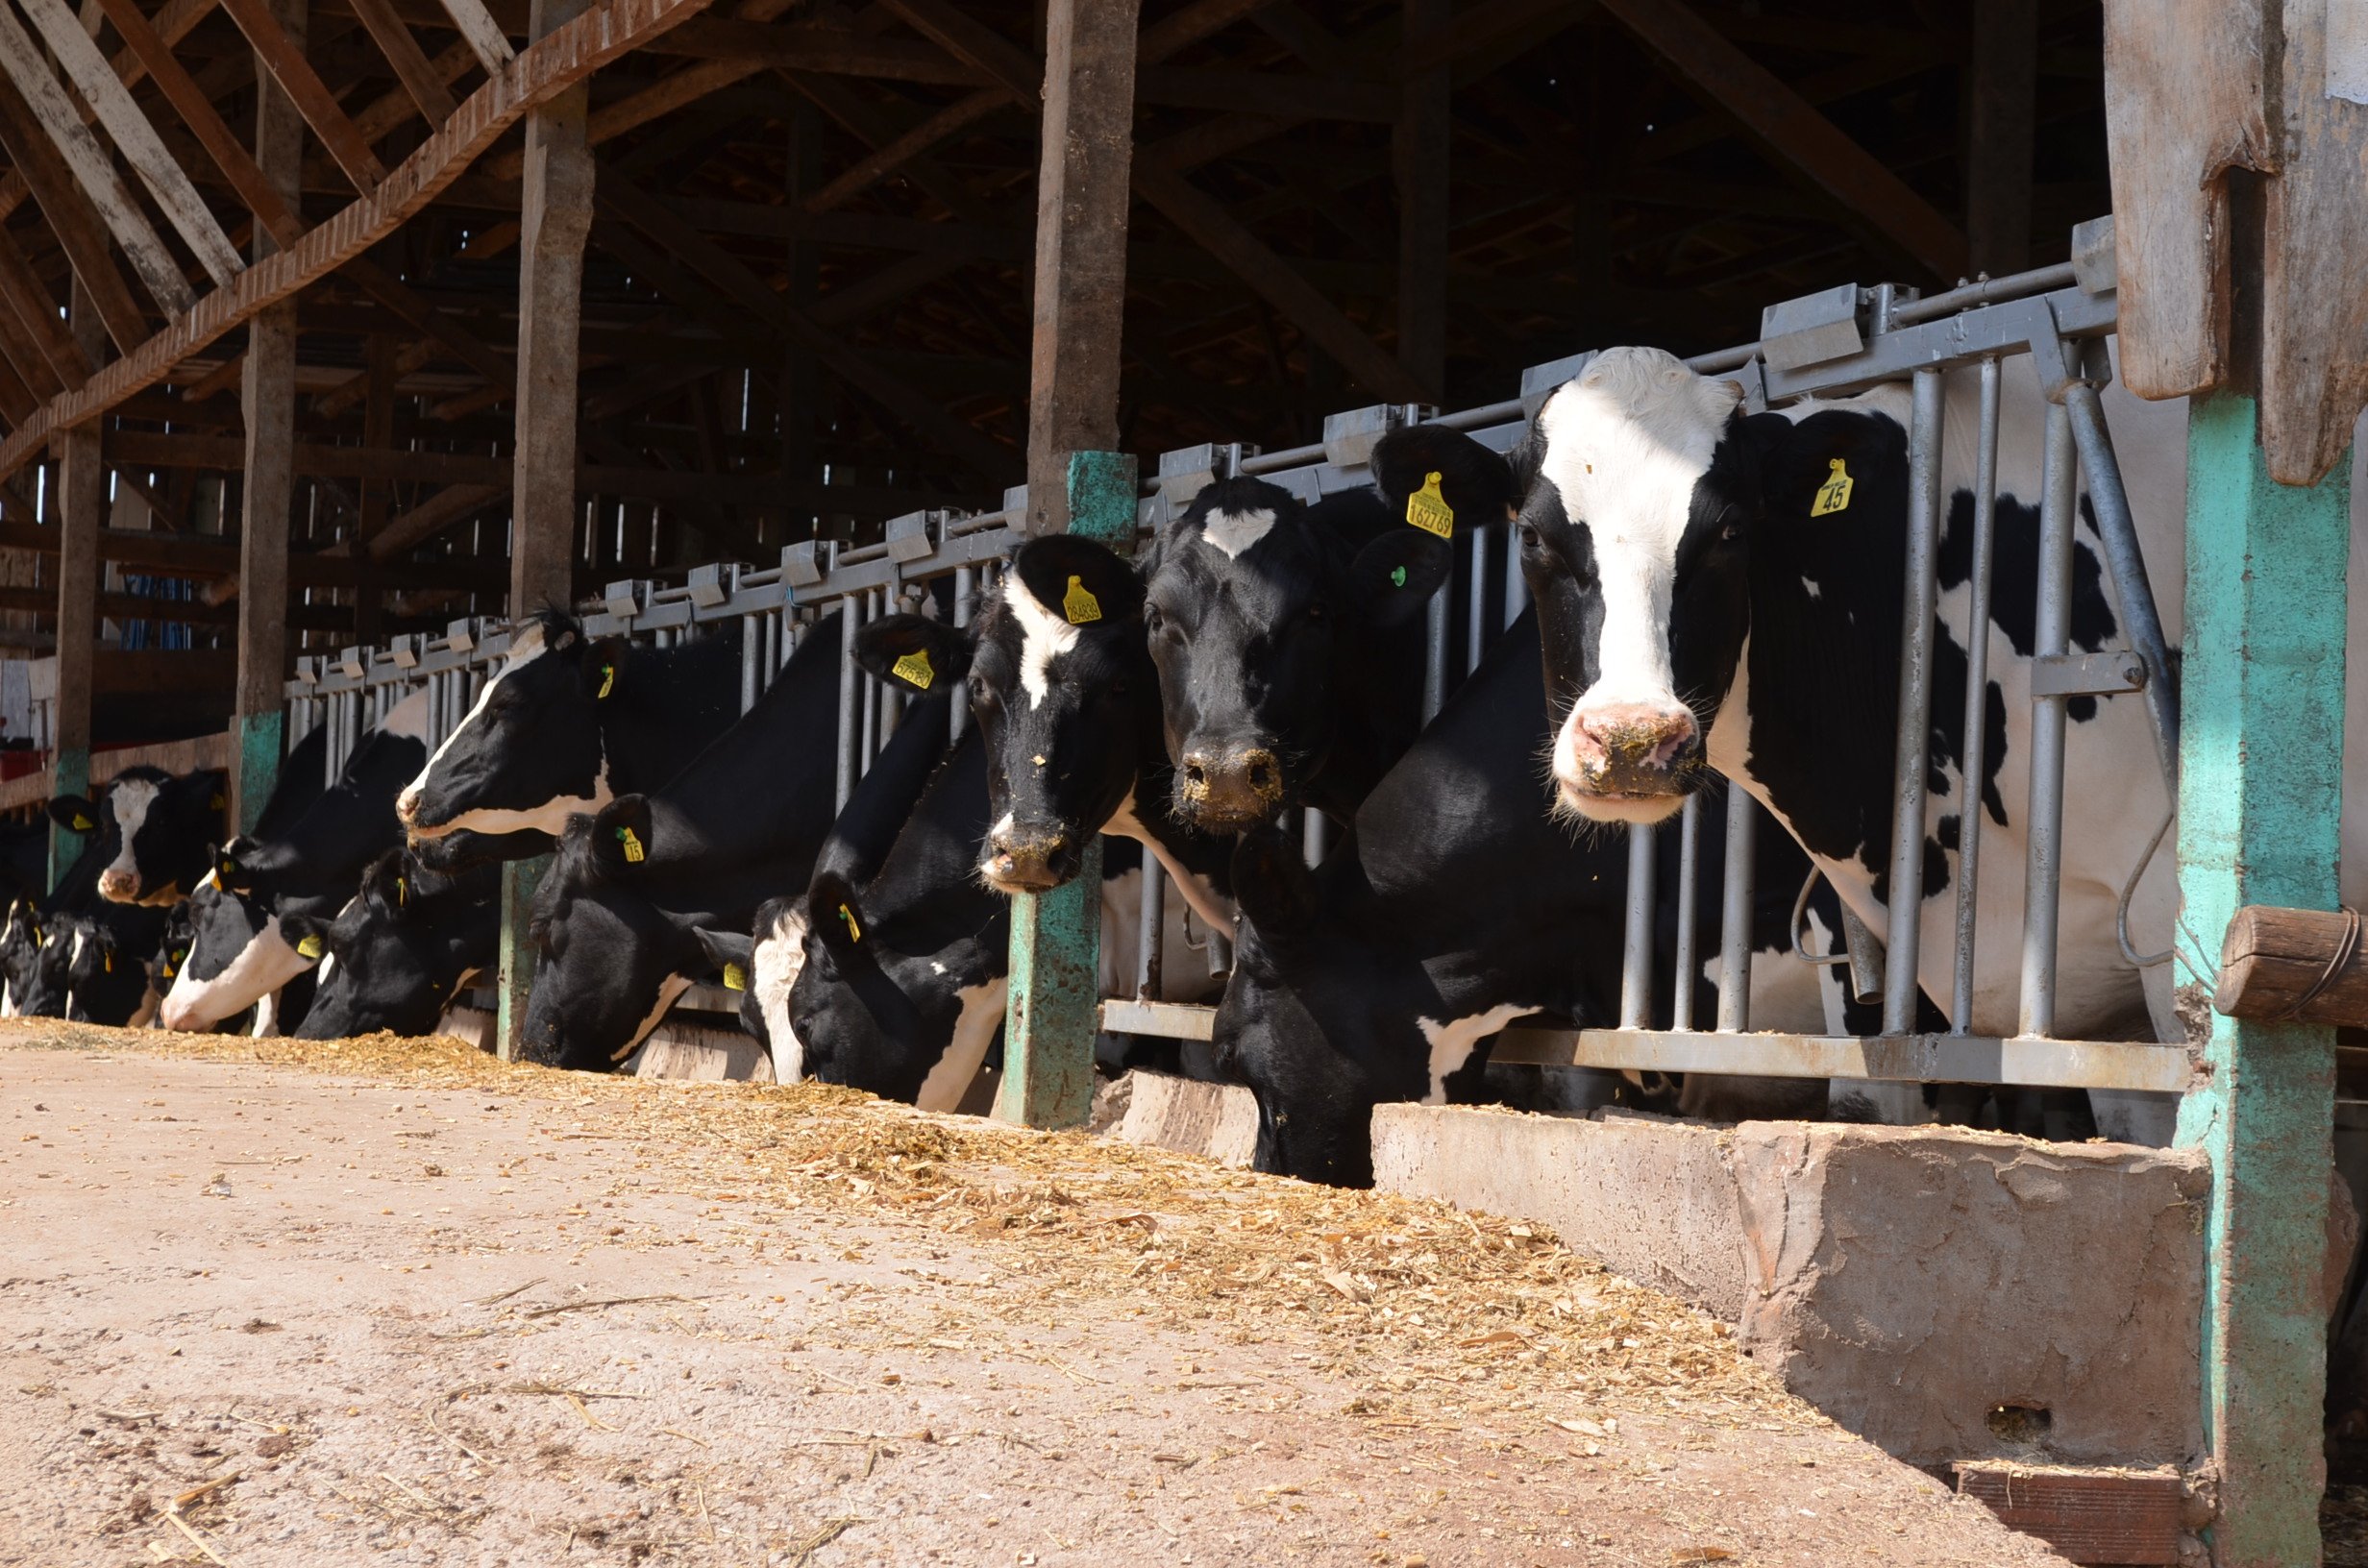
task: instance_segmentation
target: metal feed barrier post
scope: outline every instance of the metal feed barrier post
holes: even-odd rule
[[[2338,906],[2349,533],[2349,455],[2314,489],[2282,487],[2267,478],[2253,398],[2225,392],[2196,400],[2189,408],[2186,589],[2178,853],[2182,907],[2173,980],[2209,994],[2218,976],[2220,937],[2238,907],[2254,903],[2326,910]],[[2320,1292],[2327,1234],[2335,1069],[2333,1029],[2306,1023],[2237,1020],[2208,1012],[2204,1075],[2181,1106],[2179,1142],[2207,1152],[2213,1173],[2206,1229],[2205,1426],[2220,1476],[2222,1513],[2212,1531],[2215,1563],[2268,1564],[2317,1561],[2327,1319]]]

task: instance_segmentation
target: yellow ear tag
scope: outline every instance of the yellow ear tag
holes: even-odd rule
[[[645,847],[633,829],[629,826],[621,826],[616,830],[618,840],[622,846],[625,858],[629,863],[642,863],[646,857]]]
[[[892,674],[920,690],[925,691],[932,685],[935,672],[925,649],[899,657],[892,665]]]
[[[87,816],[78,813],[72,819],[72,829],[79,833],[87,833],[93,830],[95,823]]]
[[[1409,495],[1406,509],[1406,520],[1410,525],[1443,539],[1452,539],[1455,513],[1441,492],[1443,475],[1439,472],[1429,472],[1420,489]]]
[[[162,978],[171,979],[176,977],[177,969],[177,956],[167,956],[164,961],[162,968]]]
[[[848,929],[851,941],[861,942],[861,934],[859,925],[850,907],[844,903],[839,906],[838,913],[841,919]]]
[[[727,963],[723,968],[723,982],[725,989],[736,992],[745,992],[749,987],[745,968],[737,963]]]
[[[1102,620],[1102,613],[1097,598],[1083,586],[1080,576],[1071,575],[1062,605],[1066,618],[1071,625],[1079,625]]]
[[[1810,516],[1819,517],[1846,509],[1850,502],[1854,480],[1847,473],[1844,459],[1834,458],[1830,460],[1830,477],[1815,492]]]
[[[613,665],[603,665],[604,681],[597,694],[596,699],[606,699],[611,694],[615,680],[615,671]]]
[[[113,968],[111,950],[103,950],[103,971],[111,974]]]
[[[309,959],[318,959],[324,956],[325,944],[322,938],[317,934],[311,934],[301,939],[297,946],[297,951],[300,956]]]
[[[210,809],[219,812],[227,808],[227,798],[222,793],[216,793],[210,799]]]
[[[407,906],[407,879],[399,876],[396,880],[397,900],[399,908]]]

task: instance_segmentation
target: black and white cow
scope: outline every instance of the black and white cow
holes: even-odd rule
[[[1134,838],[1156,857],[1198,918],[1222,929],[1231,923],[1232,908],[1223,889],[1229,878],[1230,840],[1195,828],[1177,816],[1156,673],[1146,642],[1143,582],[1128,562],[1097,542],[1057,534],[1024,543],[967,629],[911,615],[882,618],[858,633],[857,655],[866,668],[890,679],[899,660],[919,656],[940,666],[969,663],[968,691],[974,719],[984,737],[990,822],[976,874],[1003,894],[1043,893],[1074,879],[1097,834]]]
[[[1617,835],[1573,832],[1549,818],[1536,762],[1545,737],[1535,611],[1525,611],[1358,812],[1354,834],[1314,873],[1294,845],[1268,832],[1244,839],[1233,875],[1244,916],[1231,977],[1215,1024],[1220,1069],[1250,1085],[1261,1106],[1257,1168],[1344,1185],[1370,1185],[1369,1115],[1377,1102],[1487,1098],[1479,1080],[1483,1042],[1515,1020],[1542,1013],[1587,1025],[1607,1025],[1618,1016],[1628,848]],[[1820,1032],[1827,1022],[1820,974],[1783,955],[1791,905],[1809,867],[1799,850],[1778,833],[1759,835],[1753,1026]],[[1727,1120],[1745,1115],[1823,1117],[1828,1090],[1824,1080],[1739,1080],[1689,1075],[1676,1109]],[[1698,901],[1697,952],[1716,952],[1716,898]],[[1704,877],[1717,878],[1718,835],[1706,833]],[[1677,936],[1673,915],[1661,941],[1663,976]],[[1714,1005],[1703,983],[1695,1016],[1708,1018]],[[1661,857],[1675,869],[1674,834]]]
[[[385,1030],[411,1036],[432,1034],[470,974],[496,963],[500,925],[500,870],[489,862],[452,877],[423,868],[407,850],[389,850],[366,869],[358,891],[333,921],[294,913],[282,916],[283,936],[302,953],[322,949],[312,1000],[295,1035],[308,1040],[342,1039]]]
[[[359,740],[333,787],[320,789],[318,752],[308,778],[295,773],[297,752],[283,772],[281,788],[311,801],[299,812],[284,810],[277,789],[264,814],[264,832],[225,845],[189,897],[193,942],[159,1012],[164,1028],[201,1031],[265,1000],[312,969],[321,955],[301,953],[282,931],[282,917],[299,914],[332,919],[357,892],[365,867],[403,841],[394,797],[426,759],[427,698],[422,693],[404,699]],[[309,983],[283,1000],[273,1017],[258,1019],[259,1034],[295,1025],[298,998],[309,999]]]
[[[94,801],[80,796],[58,796],[52,803],[53,815],[62,810],[76,820],[91,821],[107,855],[95,886],[99,895],[118,903],[168,906],[185,895],[210,868],[212,847],[223,841],[228,778],[219,769],[176,775],[143,764],[120,771],[110,779]]]
[[[469,711],[401,792],[396,812],[414,838],[432,840],[463,829],[488,836],[481,847],[508,860],[543,853],[573,814],[596,811],[618,795],[654,791],[738,719],[742,649],[740,625],[735,619],[718,632],[665,649],[639,647],[621,638],[588,639],[577,620],[555,609],[531,615],[517,630],[503,663]]]
[[[784,888],[805,886],[831,827],[835,799],[839,624],[833,615],[810,630],[757,704],[654,794],[622,796],[569,821],[536,893],[530,928],[537,955],[523,1047],[530,1061],[591,1070],[608,1070],[632,1053],[692,981],[713,971],[699,932],[747,928],[758,906]],[[914,742],[943,747],[943,729]]]
[[[1519,519],[1522,570],[1542,615],[1543,666],[1556,735],[1551,763],[1562,810],[1591,822],[1662,821],[1715,770],[1767,804],[1871,927],[1886,925],[1906,520],[1909,393],[1903,386],[1752,416],[1734,383],[1704,379],[1659,350],[1608,351],[1545,404],[1524,459],[1536,470]],[[1974,1030],[2010,1035],[2017,1019],[2043,406],[2027,378],[2010,374],[2002,411],[1986,778],[1962,779],[1975,389],[1968,372],[1947,383],[1941,590],[1932,684],[1932,738],[1919,979],[1928,997],[1949,994],[1956,854],[1961,819],[1977,796],[1984,820]],[[2178,1040],[2164,968],[2139,972],[2117,950],[2114,905],[2169,809],[2141,702],[2125,696],[2070,702],[2057,1029],[2067,1038],[2122,1038],[2148,1025]],[[2183,411],[2113,394],[2107,399],[2134,511],[2159,585],[2177,581]],[[2119,637],[2084,501],[2074,558],[2072,644],[2092,652]],[[2142,951],[2169,946],[2176,893],[2169,854],[2147,861],[2131,906],[2131,938]]]
[[[69,1020],[136,1028],[146,1026],[153,1017],[161,994],[153,988],[149,965],[166,923],[166,910],[152,907],[125,912],[104,907],[86,914],[58,916],[48,935],[60,951],[62,994],[57,1015]]]
[[[1305,802],[1344,822],[1421,728],[1425,634],[1422,607],[1448,576],[1454,551],[1438,530],[1503,519],[1511,497],[1505,460],[1460,431],[1426,425],[1387,436],[1372,456],[1376,487],[1337,493],[1308,507],[1276,484],[1249,477],[1212,482],[1158,535],[1144,562],[1146,633],[1158,671],[1167,747],[1175,769],[1174,806],[1183,819],[1207,831],[1237,832]],[[1409,502],[1413,503],[1427,527],[1408,526]]]

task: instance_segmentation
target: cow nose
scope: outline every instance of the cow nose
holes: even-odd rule
[[[1187,815],[1204,830],[1230,831],[1253,826],[1270,819],[1283,804],[1284,787],[1281,767],[1271,750],[1261,747],[1195,748],[1187,752],[1180,763],[1179,797]]]
[[[136,875],[111,867],[99,876],[98,886],[102,896],[116,900],[129,900],[137,893],[137,881]]]
[[[421,798],[421,792],[416,785],[405,788],[399,795],[394,807],[398,820],[407,826],[415,825]]]
[[[990,834],[984,870],[988,882],[1007,893],[1042,893],[1059,886],[1067,877],[1057,863],[1069,841],[1064,833],[1017,825],[1003,825]]]
[[[1639,703],[1620,703],[1582,709],[1573,714],[1570,728],[1574,757],[1580,777],[1575,782],[1593,794],[1665,794],[1672,788],[1672,772],[1697,739],[1698,727],[1690,711],[1682,705],[1667,707]]]

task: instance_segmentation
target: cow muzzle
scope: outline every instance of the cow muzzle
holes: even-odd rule
[[[130,903],[136,901],[139,894],[140,880],[136,872],[111,866],[98,878],[98,890],[102,897],[113,902]]]
[[[1189,749],[1178,764],[1176,800],[1187,821],[1208,832],[1237,832],[1270,821],[1284,804],[1285,789],[1282,767],[1271,749],[1254,746],[1235,748],[1214,747]]]
[[[1071,835],[1061,831],[1024,825],[1000,827],[991,833],[981,870],[982,878],[993,888],[1007,894],[1046,893],[1061,886],[1076,875],[1082,857]]]
[[[1624,703],[1574,709],[1558,737],[1554,764],[1557,781],[1567,795],[1604,798],[1674,796],[1684,793],[1689,766],[1700,756],[1699,727],[1689,708]]]

